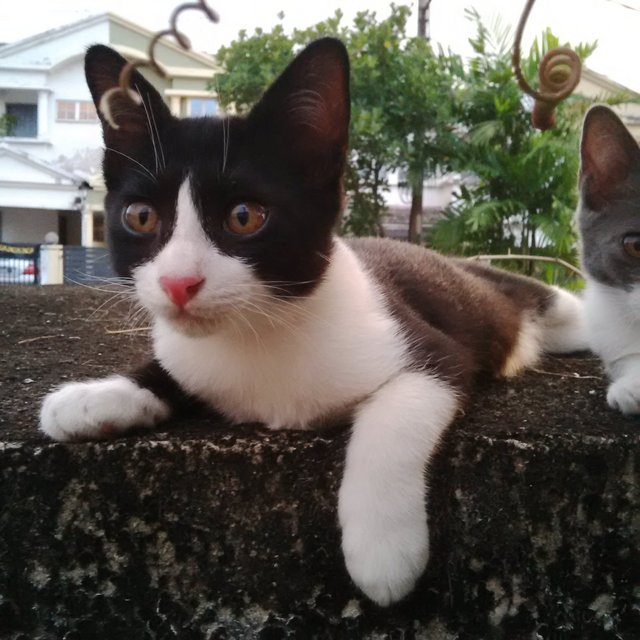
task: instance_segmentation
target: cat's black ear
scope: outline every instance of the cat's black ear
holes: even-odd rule
[[[161,127],[166,120],[172,117],[168,108],[155,88],[138,72],[134,71],[131,78],[131,88],[142,100],[142,104],[138,104],[120,92],[113,92],[109,97],[109,105],[111,116],[117,127],[113,127],[105,118],[100,108],[101,99],[109,91],[118,87],[120,72],[128,61],[112,49],[103,45],[94,45],[88,49],[85,58],[85,72],[87,83],[103,127],[104,138],[107,146],[121,146],[117,143],[128,143],[132,134],[150,135],[150,127]]]
[[[272,150],[279,149],[298,167],[302,169],[305,179],[315,181],[334,178],[342,173],[347,150],[350,113],[349,72],[349,62],[346,48],[339,40],[332,38],[322,38],[311,43],[295,58],[265,93],[250,113],[249,120],[263,139],[268,139]]]
[[[640,169],[640,150],[637,143],[616,114],[606,106],[596,105],[589,110],[585,117],[582,134],[581,151],[580,186],[583,198],[591,209],[598,210],[610,200],[632,172]]]

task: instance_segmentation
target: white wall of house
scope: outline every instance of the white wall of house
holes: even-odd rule
[[[450,202],[454,188],[461,183],[461,179],[460,175],[451,173],[436,177],[427,177],[424,182],[423,189],[423,208],[444,209]],[[395,208],[410,207],[411,201],[411,194],[409,188],[404,186],[399,186],[400,177],[398,171],[388,174],[390,190],[385,196],[385,201],[388,207]]]
[[[72,186],[58,184],[49,186],[33,183],[29,185],[28,189],[24,189],[24,183],[3,183],[0,187],[0,207],[16,207],[28,209],[50,208],[57,210],[73,210],[78,197],[78,189]]]
[[[384,193],[384,199],[390,213],[384,224],[386,231],[394,237],[407,238],[409,215],[411,204],[411,191],[409,187],[403,184],[403,178],[398,171],[393,171],[387,175],[389,191]],[[462,185],[469,182],[469,176],[463,176],[457,173],[448,173],[443,175],[427,177],[423,185],[423,212],[427,215],[423,216],[423,226],[427,226],[433,222],[434,212],[442,212],[451,204],[454,191]]]
[[[3,181],[12,182],[32,182],[36,181],[46,184],[55,184],[56,180],[54,176],[45,174],[35,166],[31,166],[19,161],[19,158],[12,157],[0,156],[0,173]]]
[[[4,139],[14,148],[28,153],[43,160],[52,161],[64,156],[70,156],[85,148],[98,148],[101,144],[101,131],[97,121],[61,122],[57,116],[57,104],[58,100],[81,101],[92,101],[84,79],[83,60],[84,52],[89,44],[108,41],[109,30],[108,21],[102,20],[97,24],[89,24],[81,29],[72,29],[67,32],[59,29],[5,47],[0,58],[0,114],[6,112],[8,103],[33,104],[37,110],[37,132],[35,136],[23,137],[10,136]]]
[[[69,229],[75,229],[80,222],[78,182],[72,175],[52,168],[46,163],[14,149],[5,144],[0,144],[0,208],[2,219],[0,225],[0,239],[5,242],[18,242],[39,243],[43,241],[45,234],[51,231],[61,232],[60,212],[67,216],[72,216],[71,223],[68,218],[63,224],[66,236],[70,238]],[[75,224],[74,217],[79,220]]]
[[[69,157],[86,149],[95,149],[102,146],[102,138],[101,127],[97,119],[92,121],[84,121],[80,120],[69,122],[57,118],[57,101],[92,103],[92,99],[84,78],[84,65],[83,56],[75,56],[52,70],[49,81],[52,98],[48,104],[50,129],[49,134],[50,148],[56,157],[63,156]]]

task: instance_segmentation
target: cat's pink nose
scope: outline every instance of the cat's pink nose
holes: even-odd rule
[[[160,285],[172,302],[177,306],[182,307],[194,297],[201,288],[204,283],[204,278],[200,276],[175,277],[161,276],[159,280]]]

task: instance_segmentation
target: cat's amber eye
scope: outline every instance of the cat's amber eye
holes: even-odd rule
[[[636,258],[640,258],[640,233],[635,233],[624,236],[623,241],[623,246],[626,253],[632,257]]]
[[[140,234],[153,234],[157,228],[159,220],[157,213],[153,207],[146,203],[136,202],[127,206],[123,214],[123,221],[126,227],[132,232]]]
[[[230,212],[227,217],[225,223],[227,229],[231,232],[238,235],[249,235],[255,233],[263,227],[267,220],[268,216],[268,210],[260,204],[248,202],[236,205]]]

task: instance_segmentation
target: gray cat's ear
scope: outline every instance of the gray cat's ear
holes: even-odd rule
[[[581,151],[580,185],[582,196],[588,207],[597,211],[612,198],[627,179],[631,172],[640,168],[640,148],[617,115],[606,106],[596,105],[589,110],[585,117],[582,134]]]
[[[301,167],[313,168],[318,177],[341,170],[347,150],[350,114],[349,63],[347,51],[339,40],[332,38],[322,38],[311,43],[296,57],[268,89],[249,115],[249,122],[261,139],[267,140],[272,150],[286,149],[293,163]]]
[[[155,88],[138,72],[134,71],[131,77],[131,86],[137,98],[137,102],[124,95],[119,91],[112,91],[119,87],[120,72],[127,62],[122,56],[112,49],[103,45],[96,45],[89,48],[85,57],[85,72],[87,83],[103,127],[105,142],[109,145],[127,142],[127,136],[134,134],[149,135],[151,126],[158,127],[168,118],[172,117],[168,108]],[[108,101],[111,124],[105,117],[104,111],[99,108]],[[103,100],[106,94],[107,99]]]

